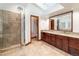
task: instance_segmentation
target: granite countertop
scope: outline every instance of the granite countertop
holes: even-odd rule
[[[70,37],[79,38],[79,33],[69,32],[60,31],[50,30],[42,30],[42,32],[44,32],[52,34],[61,35]]]

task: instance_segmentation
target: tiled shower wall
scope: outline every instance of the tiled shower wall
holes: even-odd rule
[[[0,49],[2,49],[10,47],[14,45],[20,44],[21,38],[21,23],[20,14],[9,11],[4,10],[0,10]]]
[[[3,46],[3,42],[2,39],[3,41],[2,37],[3,27],[3,19],[2,10],[0,10],[0,48],[1,50]]]

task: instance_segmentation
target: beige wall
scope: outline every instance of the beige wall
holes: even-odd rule
[[[73,30],[74,32],[78,32],[79,34],[79,10],[74,10],[73,13]]]

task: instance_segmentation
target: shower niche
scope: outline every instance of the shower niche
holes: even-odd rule
[[[10,11],[4,10],[0,10],[0,50],[4,50],[10,48],[10,47],[19,45],[21,40],[20,41],[21,37],[21,23],[20,14],[19,13],[15,13]]]

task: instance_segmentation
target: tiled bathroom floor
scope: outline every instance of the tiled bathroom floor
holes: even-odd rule
[[[26,46],[18,48],[12,49],[3,53],[2,52],[2,56],[70,56],[70,54],[68,54],[56,48],[55,47],[48,44],[42,41],[38,41],[34,39],[33,41],[32,39],[32,43]]]

